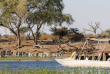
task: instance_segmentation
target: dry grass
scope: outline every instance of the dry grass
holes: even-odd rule
[[[14,52],[15,53],[17,52],[15,51],[20,51],[28,53],[29,52],[33,54],[38,52],[36,51],[40,52],[38,51],[43,52],[55,52],[59,51],[58,46],[58,44],[51,44],[53,43],[52,40],[54,37],[52,35],[48,34],[42,34],[40,38],[40,40],[38,40],[40,45],[44,48],[37,48],[36,49],[35,44],[33,40],[26,40],[26,35],[21,35],[22,47],[23,45],[23,47],[19,49],[17,48],[17,44],[16,37],[14,35],[8,36],[4,37],[6,36],[2,36],[1,39],[3,39],[10,40],[7,42],[1,42],[0,45],[0,51],[6,50],[10,50]],[[77,47],[79,49],[83,46],[84,42],[75,42],[77,43],[73,43],[70,45]],[[75,47],[71,47],[66,44],[61,44],[61,45],[65,50],[70,51],[68,50],[73,50],[74,48]],[[106,51],[110,51],[110,45],[108,45],[105,49]],[[70,56],[70,53],[73,53],[71,52],[68,54],[67,52],[66,56]],[[103,48],[105,44],[102,44],[102,46]],[[96,47],[96,44],[94,44],[94,47]],[[61,52],[63,52],[62,50]]]
[[[40,38],[40,40],[52,40],[53,38],[54,37],[50,34],[42,34]]]

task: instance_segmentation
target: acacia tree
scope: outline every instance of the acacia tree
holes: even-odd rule
[[[99,22],[95,22],[95,27],[92,23],[92,22],[88,24],[90,28],[91,29],[84,29],[85,31],[89,31],[95,34],[96,35],[97,34],[97,30],[102,28],[100,28],[100,23]]]
[[[52,34],[59,37],[59,40],[64,39],[63,38],[65,35],[68,39],[68,41],[81,41],[84,37],[84,35],[78,32],[80,31],[76,28],[72,28],[68,29],[65,27],[61,27],[63,28],[51,28],[51,30],[50,31],[54,33]],[[65,40],[63,40],[63,41],[64,41]]]
[[[80,41],[85,38],[83,34],[79,32],[78,28],[70,28],[69,30],[68,39],[71,41]]]
[[[21,45],[20,36],[20,28],[25,20],[28,24],[29,29],[30,27],[30,31],[31,31],[34,38],[35,43],[37,46],[37,41],[39,36],[39,32],[43,24],[44,25],[46,24],[51,25],[53,24],[62,25],[63,22],[68,22],[66,23],[71,24],[73,21],[72,17],[70,16],[72,15],[67,14],[63,14],[62,12],[64,7],[63,5],[63,1],[61,0],[2,0],[0,3],[0,9],[2,12],[1,16],[0,17],[1,19],[2,17],[2,23],[0,25],[7,28],[16,36],[18,43],[18,47],[22,46]],[[37,25],[36,30],[35,34],[34,34],[32,29],[35,25],[36,27]]]
[[[37,39],[38,41],[38,35],[40,30],[42,26],[46,24],[51,25],[53,24],[62,25],[63,22],[67,22],[69,24],[73,23],[73,19],[72,19],[71,15],[67,14],[63,14],[62,12],[64,8],[63,3],[63,1],[61,0],[31,0],[31,1],[29,0],[28,8],[30,12],[30,15],[28,15],[27,22],[30,29],[32,33],[34,40],[34,41],[36,45],[38,44]],[[36,27],[37,25],[36,30],[35,34],[34,34],[32,29],[35,25]]]
[[[16,37],[17,38],[18,46],[19,48],[21,46],[20,33],[20,27],[21,27],[24,20],[23,20],[26,15],[27,11],[27,1],[25,0],[4,0],[0,2],[1,6],[0,5],[0,9],[2,13],[0,17],[2,21],[0,25],[1,26],[2,26],[9,29]]]
[[[60,40],[65,36],[69,35],[68,34],[68,29],[65,27],[60,28],[56,29],[58,28],[51,28],[51,32],[53,32],[53,35],[58,36]]]

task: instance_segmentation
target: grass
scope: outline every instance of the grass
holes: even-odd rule
[[[5,60],[11,61],[15,61],[28,60],[33,60],[37,61],[46,60],[55,60],[55,58],[51,57],[53,58],[43,58],[31,57],[3,57],[5,58],[1,57],[0,60],[1,61],[7,61]]]
[[[69,69],[66,71],[62,69],[63,70],[57,70],[45,68],[38,68],[35,70],[28,69],[21,71],[14,71],[6,70],[2,70],[1,69],[0,74],[109,74],[109,71],[103,70],[98,71],[98,70],[94,68],[91,70],[87,68],[88,69],[83,68],[85,69],[79,68],[73,69]]]

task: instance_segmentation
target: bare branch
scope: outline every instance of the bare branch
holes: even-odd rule
[[[95,26],[93,26],[92,22],[87,24],[89,25],[91,29],[84,29],[85,31],[89,31],[94,33],[95,35],[96,33],[98,28],[99,30],[100,28],[100,22],[95,22]]]

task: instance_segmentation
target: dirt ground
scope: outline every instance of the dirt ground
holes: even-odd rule
[[[41,52],[47,52],[51,53],[49,52],[53,53],[57,52],[55,53],[61,53],[64,55],[62,56],[68,57],[66,56],[71,56],[71,55],[74,50],[75,49],[79,49],[79,52],[82,51],[82,48],[84,44],[84,42],[79,42],[69,43],[69,45],[67,44],[62,44],[60,45],[63,50],[59,49],[59,45],[57,44],[52,43],[51,39],[49,42],[49,40],[47,41],[48,40],[39,41],[39,48],[35,47],[35,45],[33,41],[34,40],[29,40],[25,41],[22,41],[22,48],[19,48],[18,50],[17,46],[17,42],[16,41],[8,42],[0,42],[0,51],[4,51],[3,50],[7,51],[11,50],[13,52],[13,56],[15,56],[17,51],[20,52],[24,52],[33,54]],[[90,55],[98,55],[99,52],[100,54],[100,49],[104,50],[105,52],[109,52],[110,50],[110,44],[106,43],[102,43],[100,46],[96,43],[92,43],[92,45],[91,43],[92,47],[96,48],[94,49],[92,54]],[[85,46],[84,48],[85,50],[87,46]]]

